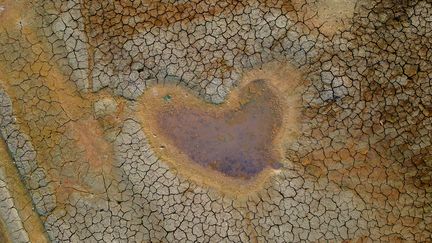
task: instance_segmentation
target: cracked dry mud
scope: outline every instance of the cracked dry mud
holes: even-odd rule
[[[0,242],[432,242],[432,2],[425,0],[259,0],[191,0],[94,1],[82,0],[0,0]]]

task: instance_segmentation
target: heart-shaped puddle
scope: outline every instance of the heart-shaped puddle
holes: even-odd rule
[[[158,113],[156,118],[159,131],[165,138],[169,139],[176,148],[182,151],[194,162],[206,168],[212,169],[231,177],[250,179],[268,167],[279,168],[278,158],[272,149],[272,142],[281,125],[281,111],[277,104],[275,96],[262,79],[252,82],[241,90],[238,107],[225,111],[220,107],[216,110],[209,110],[177,103],[175,95],[164,101],[171,103]]]
[[[142,102],[144,107],[143,111],[144,115],[143,126],[154,148],[159,148],[157,152],[165,159],[173,161],[177,164],[196,166],[207,171],[209,170],[230,178],[247,180],[255,177],[266,169],[276,169],[280,167],[280,151],[275,150],[274,141],[282,124],[282,111],[277,97],[267,82],[260,80],[255,80],[230,95],[228,101],[220,105],[209,104],[199,99],[184,89],[177,86],[170,85],[159,87],[153,87],[146,95]]]
[[[157,156],[169,165],[170,169],[199,184],[203,184],[236,197],[242,197],[261,189],[269,176],[274,174],[281,165],[289,162],[284,159],[284,147],[294,141],[298,135],[300,115],[299,110],[301,100],[299,96],[303,81],[300,71],[288,63],[271,62],[255,69],[245,70],[239,83],[239,87],[233,89],[223,104],[216,105],[205,102],[186,88],[174,84],[156,85],[148,89],[140,98],[136,116],[139,120],[151,146]]]

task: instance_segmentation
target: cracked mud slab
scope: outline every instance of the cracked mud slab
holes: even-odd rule
[[[432,4],[426,0],[407,1],[399,0],[257,1],[76,1],[0,0],[0,189],[0,242],[335,242],[432,242],[432,51]]]

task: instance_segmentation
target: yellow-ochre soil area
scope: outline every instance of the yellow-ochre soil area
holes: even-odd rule
[[[0,0],[0,242],[432,242],[432,2],[424,0],[315,0],[203,0],[177,1],[169,0],[113,1]]]

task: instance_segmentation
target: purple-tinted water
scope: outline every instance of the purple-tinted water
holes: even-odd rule
[[[216,114],[196,108],[181,107],[170,111],[161,112],[158,116],[158,123],[161,130],[173,143],[177,148],[181,150],[195,162],[205,167],[210,168],[232,177],[250,178],[256,175],[268,166],[276,169],[280,166],[272,150],[272,142],[281,124],[281,117],[280,110],[275,103],[275,96],[262,80],[257,80],[242,89],[242,97],[243,105],[238,109]]]

